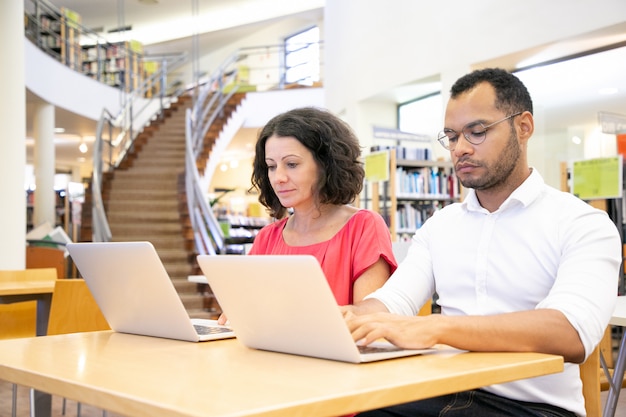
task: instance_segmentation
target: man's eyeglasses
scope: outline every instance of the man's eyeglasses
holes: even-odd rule
[[[488,125],[485,125],[481,122],[472,122],[464,126],[461,131],[466,140],[471,144],[478,145],[485,142],[487,130],[500,123],[523,113],[522,112],[518,112],[492,123]],[[445,129],[439,133],[437,139],[443,147],[449,150],[454,150],[459,138],[459,133],[451,129]]]

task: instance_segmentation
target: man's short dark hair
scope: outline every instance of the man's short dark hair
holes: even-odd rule
[[[531,97],[525,85],[513,74],[503,69],[497,68],[487,68],[474,71],[458,79],[451,88],[450,92],[452,100],[461,94],[471,90],[483,82],[489,83],[495,89],[496,95],[496,100],[495,107],[508,114],[513,114],[518,112],[529,111],[532,115],[533,111],[533,105]]]

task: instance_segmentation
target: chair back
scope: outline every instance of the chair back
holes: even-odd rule
[[[602,417],[601,404],[600,369],[600,347],[596,345],[596,347],[586,361],[580,365],[580,376],[582,381],[586,412],[588,417]]]
[[[66,268],[67,261],[64,250],[51,247],[28,245],[26,248],[26,269],[37,268],[47,268],[52,267],[57,269],[57,278],[67,278],[67,266]]]
[[[103,330],[109,330],[110,326],[102,314],[86,284],[83,279],[59,279],[56,282],[51,304],[49,321],[48,326],[48,335],[62,334]]]

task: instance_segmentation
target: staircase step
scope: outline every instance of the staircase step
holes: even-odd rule
[[[115,230],[117,234],[127,235],[134,234],[155,234],[157,233],[162,236],[173,234],[174,235],[182,235],[182,227],[180,222],[166,223],[156,225],[148,223],[136,223],[109,223],[111,230]]]
[[[161,156],[175,157],[179,157],[182,152],[184,155],[185,146],[185,142],[177,143],[169,142],[155,142],[144,145],[140,153],[140,154],[144,152],[149,153],[157,153],[162,152]],[[164,153],[166,152],[172,152],[171,155]]]
[[[188,280],[186,276],[183,278],[172,278],[172,282],[179,293],[192,294],[198,294],[197,289],[197,284]]]
[[[155,201],[138,199],[134,200],[113,200],[109,202],[108,207],[109,211],[126,211],[155,212],[165,212],[169,211],[176,212],[178,211],[179,202],[175,200]]]
[[[167,237],[142,235],[132,236],[119,236],[115,237],[115,241],[150,241],[154,245],[157,250],[162,249],[171,249],[184,248],[184,240],[181,235],[181,237]]]
[[[139,222],[165,222],[178,221],[180,217],[179,212],[167,211],[160,211],[140,212],[132,210],[123,211],[121,210],[113,212],[109,209],[108,219],[110,224],[118,222],[124,222],[128,221]]]
[[[170,177],[176,178],[176,175],[184,171],[184,166],[165,166],[151,165],[143,167],[141,166],[137,169],[132,169],[120,171],[116,174],[112,186],[116,184],[118,180],[143,178],[146,177],[149,181],[151,178],[157,182]]]
[[[188,261],[189,255],[187,251],[182,248],[176,248],[172,249],[157,249],[157,252],[162,262],[167,263],[179,263]]]
[[[175,189],[174,182],[176,181],[172,178],[165,180],[159,181],[148,179],[142,182],[140,178],[131,180],[129,179],[121,180],[117,183],[115,187],[111,187],[111,191],[119,189],[137,190],[140,189],[148,191],[151,190],[155,191],[166,188],[169,189]]]
[[[109,192],[109,198],[112,200],[122,199],[123,200],[128,200],[139,199],[137,200],[156,199],[160,200],[169,199],[178,199],[178,193],[176,190],[164,189],[145,189],[138,183],[136,188],[126,188],[117,187]]]
[[[159,153],[155,153],[155,157],[152,158],[144,154],[136,159],[133,164],[133,168],[137,170],[146,169],[150,169],[155,167],[172,169],[173,168],[178,168],[180,171],[181,163],[184,163],[184,154],[182,158],[170,156],[163,156]]]
[[[179,294],[182,301],[187,311],[188,310],[194,310],[198,311],[203,309],[203,304],[204,304],[202,295],[198,294],[193,294],[183,293]]]

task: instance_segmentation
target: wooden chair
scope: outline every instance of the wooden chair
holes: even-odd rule
[[[26,248],[26,269],[37,268],[46,268],[53,267],[57,269],[57,278],[67,278],[67,260],[65,256],[64,250],[52,247],[29,245]]]
[[[613,367],[612,337],[611,332],[611,326],[608,326],[601,341],[584,363],[580,365],[580,374],[583,385],[583,393],[585,400],[585,404],[588,417],[602,417],[601,392],[609,389],[610,385],[607,378],[607,375],[601,365],[601,355],[609,373],[609,377],[612,377]],[[622,381],[622,387],[626,387],[626,382]]]
[[[598,345],[584,363],[580,365],[580,375],[583,386],[583,394],[585,402],[585,406],[587,417],[602,417],[600,374],[599,370],[601,370],[600,361],[600,346]]]
[[[104,330],[109,330],[110,327],[101,312],[86,284],[83,279],[58,279],[56,282],[50,310],[50,315],[47,335],[53,335],[82,332]]]

